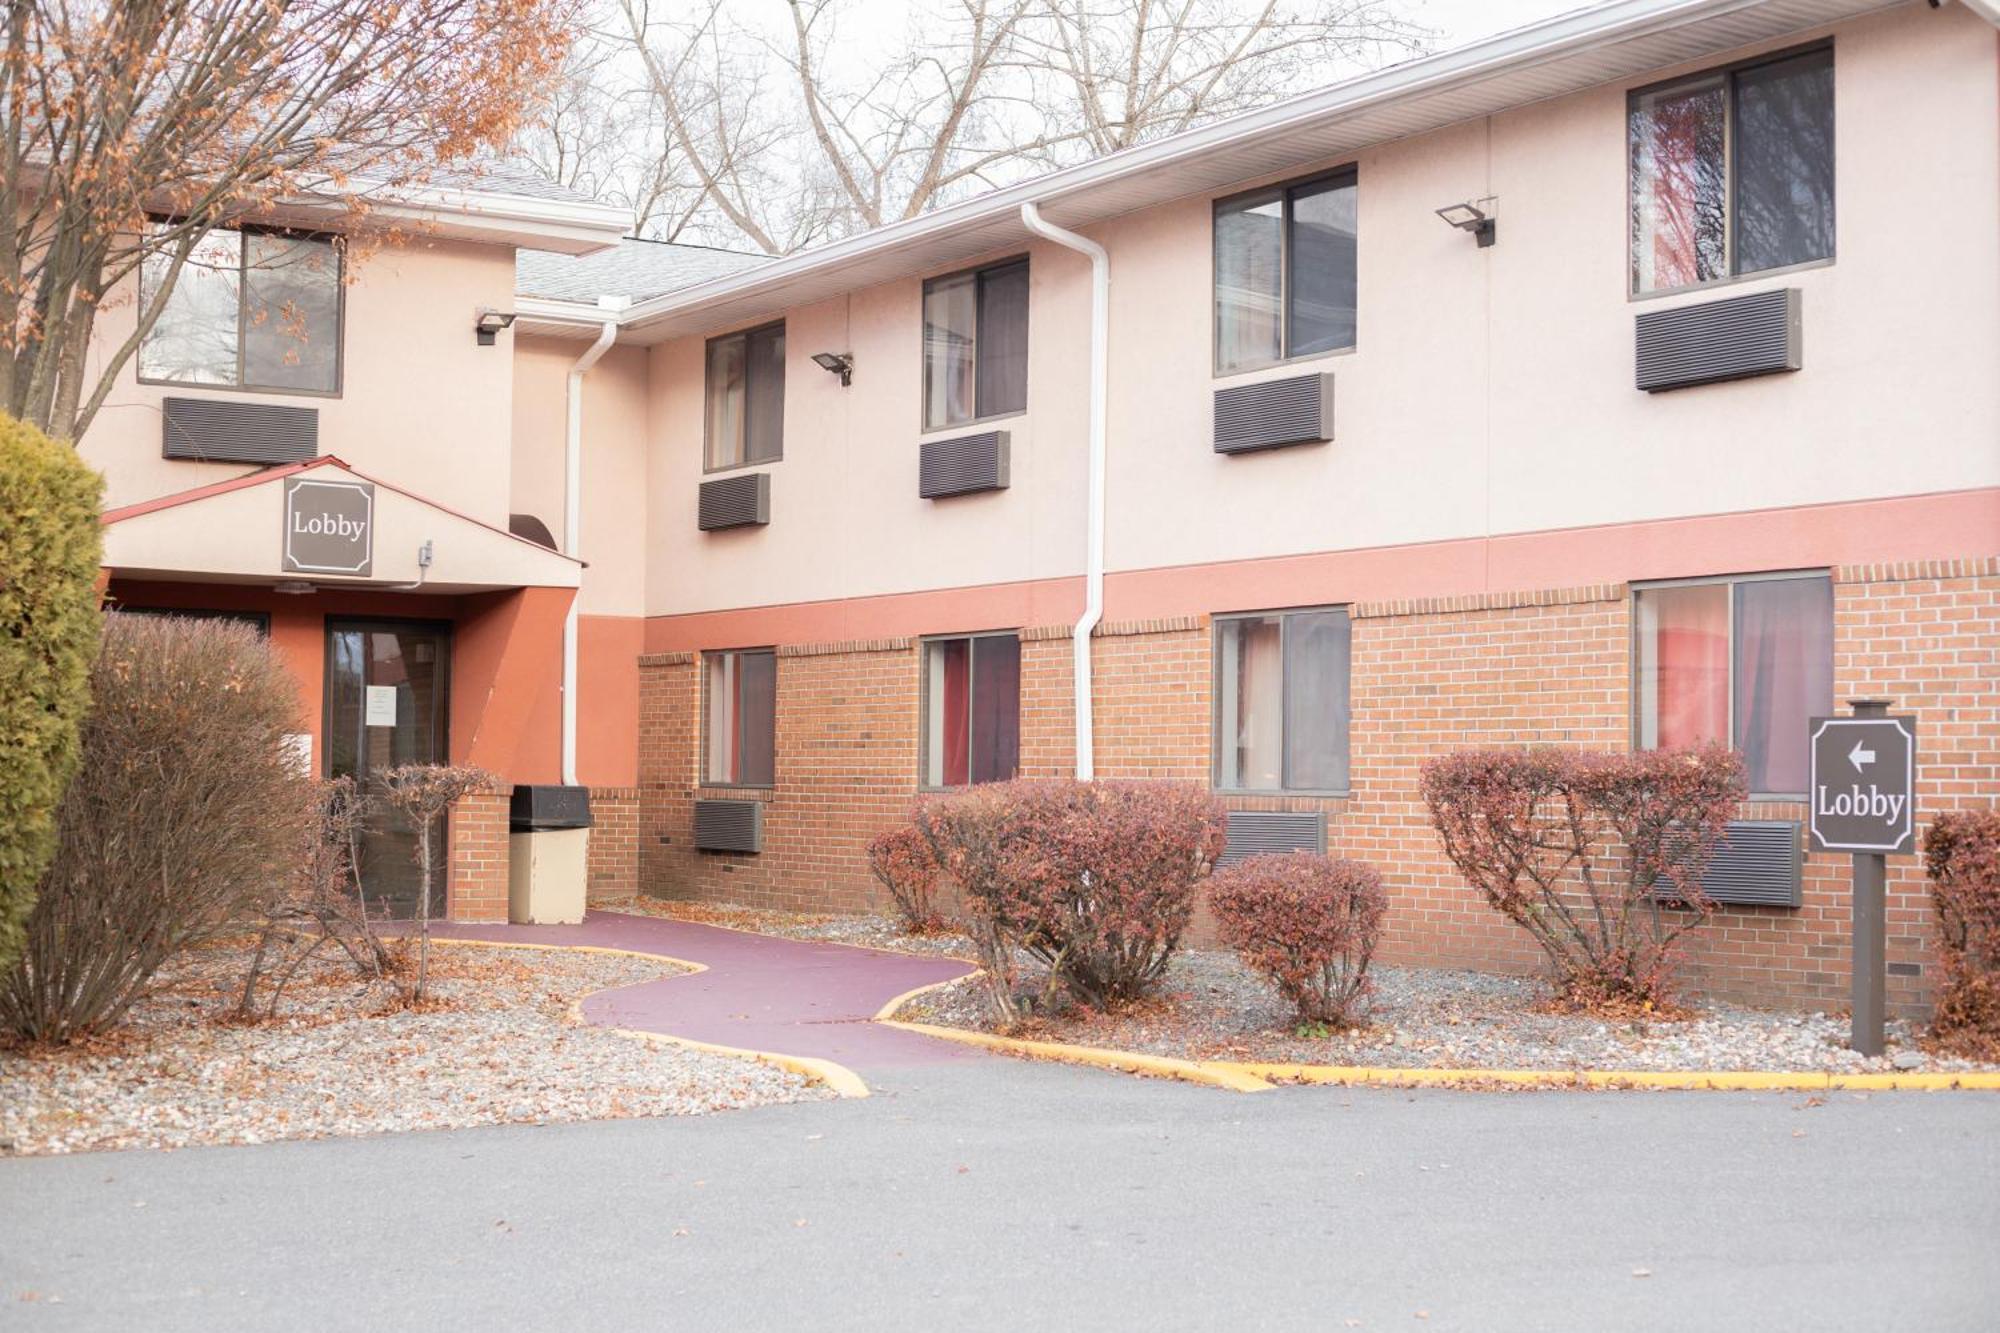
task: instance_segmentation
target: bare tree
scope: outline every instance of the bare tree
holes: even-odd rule
[[[427,177],[439,163],[460,162],[508,140],[535,90],[558,68],[571,35],[574,0],[288,0],[9,0],[0,63],[0,274],[0,408],[65,439],[80,437],[164,308],[184,268],[209,232],[301,201],[359,211]],[[89,356],[98,312],[123,292],[150,256],[157,262],[128,337]]]
[[[496,781],[492,774],[471,765],[403,764],[388,769],[382,776],[383,799],[409,821],[417,835],[414,852],[419,868],[419,910],[417,920],[419,955],[417,972],[408,997],[413,1004],[425,999],[432,908],[435,853],[441,821],[453,805],[464,796],[492,788]]]
[[[1025,29],[1022,58],[1049,93],[1044,103],[1061,123],[1079,126],[1091,154],[1105,154],[1276,100],[1322,79],[1328,71],[1353,68],[1421,49],[1429,34],[1399,17],[1382,0],[1315,0],[1294,4],[1263,0],[1041,0],[1042,21]]]
[[[854,231],[905,219],[978,191],[1175,132],[1423,46],[1428,35],[1376,0],[918,0],[903,34],[885,30],[884,13],[864,0],[786,0],[780,23],[759,27],[724,0],[663,14],[648,0],[617,0],[617,18],[599,38],[624,54],[592,67],[600,75],[629,68],[662,132],[661,142],[684,162],[699,192],[698,212],[766,252],[781,253]]]

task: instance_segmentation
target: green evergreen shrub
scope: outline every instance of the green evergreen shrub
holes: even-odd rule
[[[97,577],[101,548],[101,479],[69,446],[0,413],[0,974],[21,950],[23,924],[33,904],[36,886],[54,849],[55,810],[77,761],[79,727],[89,706],[89,672],[99,632]]]

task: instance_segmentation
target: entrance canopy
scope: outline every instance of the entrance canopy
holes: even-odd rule
[[[583,563],[357,471],[330,454],[310,462],[269,468],[234,479],[106,511],[103,565],[115,578],[275,586],[353,587],[450,595],[527,587],[578,588]]]

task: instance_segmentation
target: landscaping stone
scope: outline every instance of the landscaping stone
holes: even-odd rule
[[[137,1147],[165,1148],[504,1123],[693,1114],[831,1095],[794,1074],[750,1060],[637,1040],[574,1022],[570,1006],[587,993],[674,976],[683,970],[658,961],[614,955],[503,951],[439,944],[430,960],[434,1001],[421,1010],[395,1008],[386,983],[362,984],[344,959],[314,964],[287,989],[276,1018],[242,1026],[229,1019],[244,961],[241,949],[209,950],[175,965],[154,994],[135,1008],[125,1027],[88,1045],[52,1051],[0,1051],[0,1152],[28,1155]]]
[[[1615,1021],[1555,1011],[1549,986],[1539,979],[1459,971],[1376,967],[1365,1027],[1321,1036],[1295,1032],[1292,1016],[1269,985],[1226,952],[1184,951],[1175,957],[1156,997],[1116,1016],[1070,1014],[1038,1023],[1020,1035],[1193,1059],[1423,1068],[1860,1072],[1898,1070],[1966,1071],[1994,1066],[1924,1053],[1907,1023],[1889,1024],[1890,1055],[1870,1059],[1847,1049],[1847,1021],[1826,1015],[1763,1011],[1718,1002],[1696,1001],[1688,1018]],[[903,1019],[992,1031],[979,981],[973,978],[917,997],[897,1014]],[[1022,980],[1032,987],[1039,979],[1029,965]]]

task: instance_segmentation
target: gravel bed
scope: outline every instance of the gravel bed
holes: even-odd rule
[[[654,916],[720,926],[806,941],[830,942],[923,956],[972,959],[971,943],[963,934],[951,933],[922,936],[907,934],[898,918],[879,914],[800,914],[728,904],[668,900],[640,895],[592,902],[592,909]]]
[[[832,1095],[796,1075],[746,1059],[645,1042],[577,1023],[570,1006],[589,992],[677,975],[684,968],[618,955],[478,949],[439,943],[431,955],[431,1000],[422,1011],[395,1007],[384,984],[362,985],[346,963],[313,964],[290,985],[275,1017],[246,1026],[227,1020],[245,954],[237,948],[209,949],[179,964],[116,1032],[89,1044],[59,1050],[0,1050],[0,1155],[31,1155],[129,1148],[168,1148],[493,1124],[692,1114]]]
[[[1171,964],[1158,997],[1117,1016],[1071,1015],[1033,1023],[1021,1035],[1185,1058],[1415,1068],[1593,1069],[1687,1071],[1875,1072],[1912,1069],[1953,1073],[1997,1066],[1925,1053],[1907,1023],[1891,1022],[1885,1056],[1870,1059],[1847,1049],[1848,1021],[1825,1013],[1774,1012],[1700,1001],[1686,1019],[1627,1022],[1549,1011],[1549,985],[1537,979],[1457,971],[1378,967],[1365,1028],[1318,1037],[1297,1035],[1290,1012],[1269,985],[1226,952],[1184,951]],[[991,1031],[980,979],[975,976],[917,997],[898,1013],[899,1018]]]

